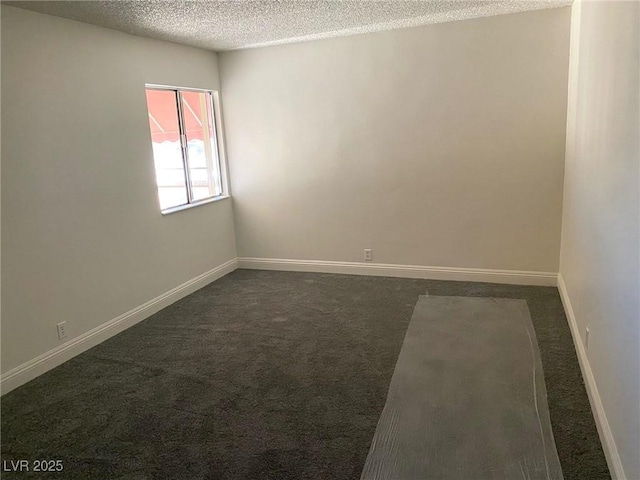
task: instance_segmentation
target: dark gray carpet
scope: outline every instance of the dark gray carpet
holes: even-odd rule
[[[565,479],[587,480],[609,478],[564,312],[556,288],[551,288],[338,275],[238,270],[1,398],[2,459],[62,459],[64,473],[32,478],[240,479],[352,479],[360,476],[387,394],[388,387],[412,311],[420,295],[497,297],[526,299],[535,329],[544,369],[553,432]],[[4,473],[3,478],[31,478],[32,474],[16,476]]]

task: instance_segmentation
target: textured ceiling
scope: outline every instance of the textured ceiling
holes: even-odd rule
[[[76,20],[135,34],[218,51],[271,45],[414,26],[569,5],[571,0],[362,0],[290,0],[164,1],[155,0],[113,1],[7,1],[2,3],[22,8]]]

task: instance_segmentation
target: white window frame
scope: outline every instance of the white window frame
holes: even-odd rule
[[[155,84],[145,84],[145,89],[164,90],[176,92],[176,105],[180,134],[180,139],[183,161],[183,172],[185,176],[187,203],[160,210],[162,215],[165,215],[203,205],[226,199],[230,197],[227,165],[225,153],[221,111],[220,106],[219,92],[215,90],[189,87],[183,87]],[[213,117],[212,118],[215,136],[214,140],[215,146],[214,151],[215,155],[214,168],[217,166],[221,189],[220,194],[196,200],[192,200],[191,182],[188,161],[188,151],[185,134],[183,105],[181,92],[196,92],[209,94],[212,102],[211,109]],[[155,160],[154,162],[154,173],[155,171]],[[210,175],[215,172],[209,172]]]

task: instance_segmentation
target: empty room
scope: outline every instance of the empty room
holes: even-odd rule
[[[640,480],[640,2],[631,0],[295,0],[125,1],[1,1],[1,212],[0,421],[2,478],[83,479],[267,479],[460,480],[511,479]]]

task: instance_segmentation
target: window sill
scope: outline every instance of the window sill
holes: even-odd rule
[[[230,195],[220,195],[215,197],[209,198],[196,202],[177,206],[166,209],[161,211],[161,215],[168,215],[177,212],[216,202],[230,198]]]

